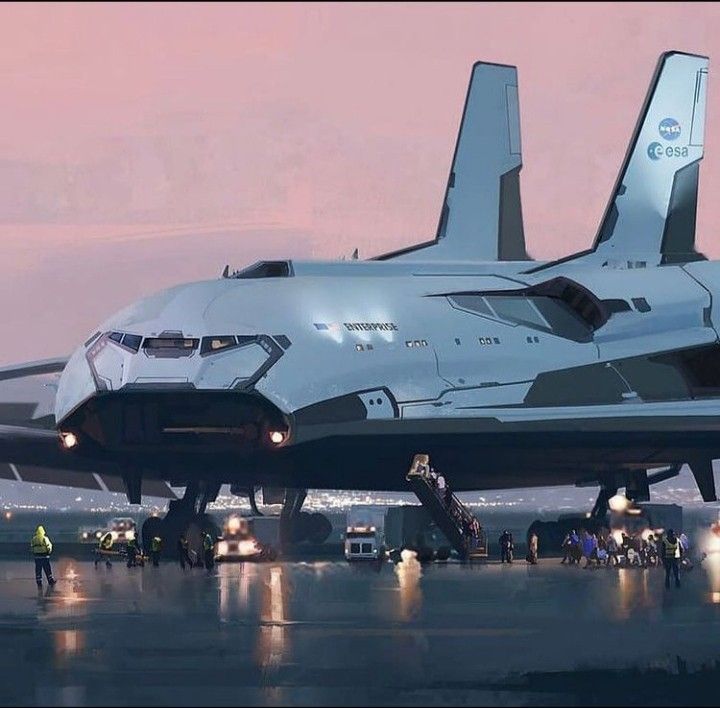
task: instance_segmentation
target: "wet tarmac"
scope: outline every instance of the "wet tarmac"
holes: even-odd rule
[[[591,570],[560,566],[556,558],[537,565],[420,565],[415,561],[371,567],[341,561],[222,565],[210,576],[200,569],[183,572],[174,564],[132,569],[117,564],[110,570],[71,560],[56,559],[57,588],[36,594],[31,562],[0,561],[0,702],[4,705],[280,705],[435,705],[458,704],[507,705],[569,705],[593,703],[591,681],[581,697],[560,679],[536,692],[523,689],[522,674],[600,669],[654,668],[675,673],[679,656],[690,669],[720,658],[720,556],[683,575],[683,589],[664,591],[662,570]],[[625,704],[622,683],[618,682],[618,704]]]

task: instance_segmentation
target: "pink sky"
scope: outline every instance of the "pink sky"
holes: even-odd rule
[[[669,48],[710,54],[712,76],[720,51],[720,8],[713,4],[262,5],[0,5],[0,89],[3,129],[0,133],[0,291],[3,332],[2,363],[67,353],[109,314],[142,295],[174,283],[218,275],[225,263],[239,266],[263,257],[336,257],[357,248],[365,256],[426,239],[434,233],[471,64],[476,59],[518,64],[524,160],[522,190],[528,246],[534,256],[547,259],[587,247],[592,239],[659,53]],[[720,183],[720,93],[711,77],[698,228],[700,249],[720,257],[714,226],[720,215],[720,202],[712,197]]]

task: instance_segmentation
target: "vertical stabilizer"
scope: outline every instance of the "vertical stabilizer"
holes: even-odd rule
[[[517,69],[512,66],[476,62],[473,69],[435,240],[381,256],[382,260],[391,258],[424,261],[463,261],[527,260],[520,196],[519,174],[522,164]]]
[[[669,51],[661,57],[642,110],[611,198],[597,234],[591,258],[609,266],[622,268],[645,267],[667,263],[685,262],[702,258],[695,250],[695,224],[700,160],[703,156],[708,64],[707,57]]]

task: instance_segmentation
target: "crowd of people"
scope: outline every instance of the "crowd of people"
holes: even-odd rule
[[[208,531],[201,533],[202,557],[198,559],[198,554],[191,550],[189,541],[185,533],[181,533],[176,543],[176,556],[183,571],[187,568],[204,567],[208,572],[212,571],[214,564],[214,557],[215,539]],[[118,549],[114,548],[113,540],[110,533],[106,533],[100,540],[96,553],[95,565],[97,566],[100,558],[104,557],[107,566],[111,567],[111,557],[116,556],[126,559],[127,567],[143,566],[146,558],[136,536],[132,537]],[[154,567],[159,567],[164,549],[164,541],[160,535],[155,535],[150,540],[148,551],[148,557]]]
[[[163,552],[163,538],[158,535],[151,538],[145,555],[138,538],[134,535],[121,545],[116,545],[111,532],[106,532],[99,538],[97,546],[94,550],[94,562],[96,569],[102,561],[110,570],[113,560],[123,560],[129,568],[144,565],[147,558],[154,567],[159,567]],[[205,568],[209,574],[215,566],[215,539],[207,530],[201,534],[202,557],[190,550],[186,534],[182,533],[177,542],[177,557],[183,570],[194,567]],[[53,576],[50,558],[53,552],[53,543],[41,524],[31,538],[30,548],[35,564],[35,577],[38,588],[42,588],[43,573],[49,586],[53,586],[57,583]]]
[[[689,538],[683,533],[677,534],[670,528],[666,533],[632,534],[624,532],[613,532],[604,529],[597,533],[583,530],[579,533],[575,530],[569,531],[562,544],[562,564],[580,564],[584,559],[586,567],[632,567],[647,568],[664,566],[666,573],[666,587],[670,586],[671,577],[674,578],[676,587],[680,587],[679,572],[680,565],[691,566]]]

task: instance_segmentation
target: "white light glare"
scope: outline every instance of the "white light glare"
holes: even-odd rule
[[[270,431],[270,439],[272,443],[280,445],[284,441],[285,437],[284,433],[280,431]]]
[[[615,512],[622,512],[627,510],[630,506],[630,502],[627,497],[623,495],[617,494],[609,499],[608,504],[611,510]]]
[[[60,432],[60,438],[62,446],[66,449],[70,449],[76,447],[79,441],[77,437],[74,433],[70,432]]]

